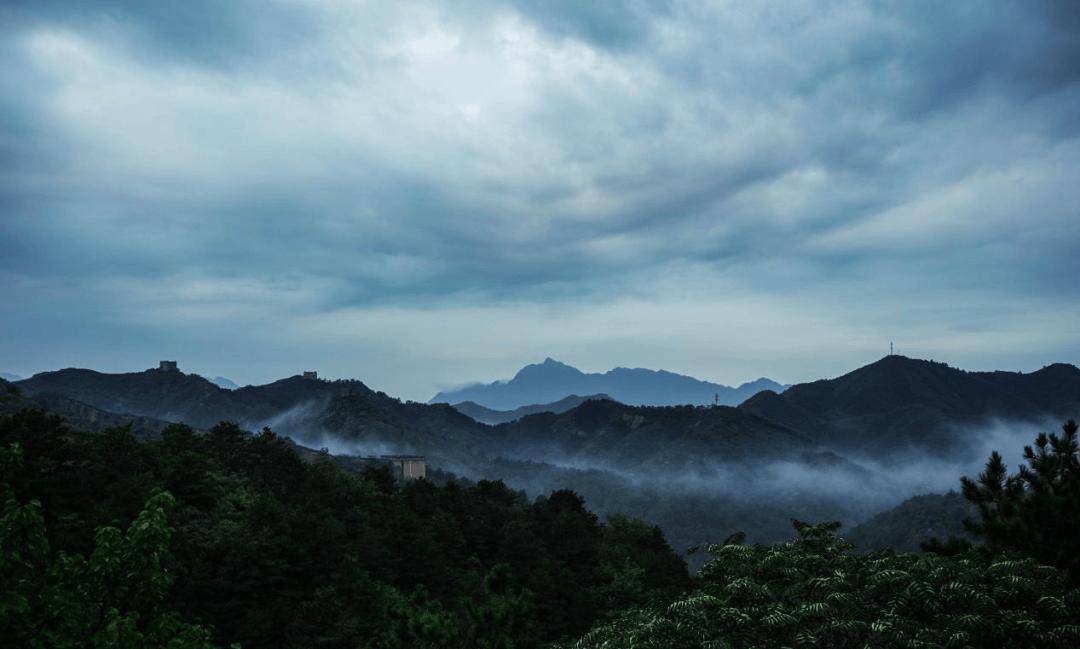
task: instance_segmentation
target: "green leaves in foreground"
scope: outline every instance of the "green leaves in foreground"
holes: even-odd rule
[[[838,537],[836,524],[814,526],[796,522],[797,539],[776,546],[747,546],[734,543],[707,548],[712,557],[702,570],[700,591],[668,605],[630,611],[609,624],[595,629],[570,646],[576,649],[633,647],[641,649],[787,647],[924,647],[1080,647],[1080,592],[1069,588],[1064,573],[1031,560],[972,553],[953,558],[930,554],[894,554],[890,551],[861,556],[847,551],[851,546]]]
[[[98,528],[91,557],[51,552],[39,502],[20,503],[5,479],[22,461],[19,447],[0,448],[2,512],[0,516],[0,637],[4,646],[134,648],[151,646],[178,649],[211,647],[210,634],[202,628],[182,622],[176,615],[165,611],[162,605],[172,579],[162,568],[161,559],[168,546],[171,532],[166,519],[175,502],[169,492],[157,491],[147,501],[143,510],[125,532],[110,526]]]

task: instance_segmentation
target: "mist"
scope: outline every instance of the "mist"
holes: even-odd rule
[[[951,426],[944,435],[953,441],[939,452],[909,450],[887,461],[823,451],[802,454],[800,458],[756,463],[752,460],[703,462],[675,467],[630,468],[559,453],[535,453],[494,459],[477,465],[453,464],[443,468],[472,479],[499,479],[535,498],[560,488],[571,488],[584,498],[587,506],[603,516],[619,513],[642,517],[660,526],[678,551],[708,541],[717,541],[734,532],[745,531],[752,542],[774,542],[791,536],[790,519],[813,521],[840,520],[847,529],[914,496],[959,490],[961,476],[976,477],[993,451],[999,451],[1014,472],[1021,462],[1024,445],[1030,445],[1040,432],[1059,430],[1061,422],[1048,417],[1029,420],[989,419],[977,424]]]
[[[241,425],[248,430],[258,430],[269,428],[277,433],[288,437],[302,446],[317,450],[326,450],[333,455],[346,456],[372,456],[398,454],[413,454],[415,450],[407,445],[374,439],[348,439],[335,432],[327,430],[316,423],[326,407],[327,399],[314,399],[299,404],[268,418],[245,422]]]
[[[958,490],[961,476],[977,476],[992,451],[999,451],[1014,472],[1021,461],[1024,446],[1031,444],[1040,431],[1057,431],[1061,422],[1049,417],[1022,420],[988,419],[974,424],[952,425],[941,431],[942,443],[933,449],[910,449],[890,455],[888,460],[819,447],[779,459],[733,458],[727,461],[701,457],[656,456],[636,464],[597,459],[593,454],[564,452],[549,445],[515,447],[511,441],[451,456],[377,437],[370,428],[347,432],[355,438],[325,428],[320,421],[327,404],[313,399],[269,418],[248,424],[254,430],[267,426],[312,449],[326,449],[334,455],[361,456],[409,453],[427,456],[429,466],[469,480],[499,480],[535,499],[560,489],[571,489],[583,498],[587,507],[601,516],[624,514],[640,517],[661,527],[677,550],[719,540],[736,531],[746,532],[750,541],[768,543],[791,537],[791,519],[814,521],[838,520],[848,529],[912,497]]]

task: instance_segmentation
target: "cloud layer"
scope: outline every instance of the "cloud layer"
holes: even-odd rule
[[[133,370],[173,356],[189,369],[255,383],[311,367],[421,400],[447,384],[505,376],[524,363],[551,355],[593,371],[623,364],[660,367],[733,383],[765,374],[787,382],[839,373],[878,356],[894,338],[902,351],[976,368],[1026,369],[1080,358],[1080,188],[1080,12],[1050,1],[989,8],[973,3],[697,3],[636,1],[588,3],[140,3],[17,2],[0,9],[0,287],[0,367],[23,374],[70,364]]]

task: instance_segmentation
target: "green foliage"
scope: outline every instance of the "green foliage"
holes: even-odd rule
[[[435,484],[426,480],[398,483],[387,470],[368,468],[359,474],[345,473],[329,455],[302,459],[289,442],[266,430],[252,437],[231,424],[219,424],[204,435],[180,424],[167,427],[157,441],[138,442],[127,428],[92,434],[70,430],[60,419],[32,409],[0,419],[0,445],[20,444],[25,461],[4,471],[12,492],[36,501],[5,508],[3,546],[5,632],[28,638],[34,629],[69,635],[89,624],[117,647],[169,637],[257,647],[534,647],[550,641],[575,637],[619,607],[675,598],[689,585],[686,567],[656,529],[624,517],[601,523],[572,491],[556,491],[531,503],[501,482]],[[51,592],[79,594],[54,605]],[[186,619],[213,629],[213,634],[180,623]],[[117,523],[135,519],[123,534]]]
[[[1063,573],[1034,561],[972,552],[954,559],[933,554],[895,554],[888,550],[865,555],[850,552],[851,545],[837,536],[838,524],[812,525],[796,522],[797,538],[775,546],[747,546],[734,543],[709,547],[712,559],[703,567],[698,591],[671,604],[631,609],[611,623],[599,626],[568,647],[578,649],[632,647],[644,649],[786,647],[860,648],[865,647],[1074,647],[1080,640],[1080,592],[1069,588]]]
[[[89,558],[51,550],[39,501],[20,503],[7,479],[22,466],[22,450],[16,445],[0,449],[2,513],[0,523],[0,636],[7,646],[44,647],[69,647],[84,646],[117,648],[166,647],[177,649],[212,647],[210,631],[184,622],[163,605],[172,579],[163,569],[161,561],[172,534],[166,517],[176,502],[168,492],[158,491],[151,495],[142,511],[125,531],[105,525],[96,530],[94,548]]]
[[[1027,465],[1020,467],[1018,473],[1010,476],[1000,455],[994,451],[977,480],[962,478],[963,496],[978,507],[978,519],[964,522],[969,531],[983,538],[990,549],[1015,551],[1068,571],[1074,583],[1080,583],[1080,511],[1080,443],[1077,436],[1077,423],[1071,420],[1062,425],[1062,435],[1040,433],[1033,446],[1024,447],[1024,455]]]

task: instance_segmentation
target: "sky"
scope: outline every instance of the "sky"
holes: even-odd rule
[[[1052,362],[1080,362],[1080,26],[1080,4],[1065,2],[574,2],[296,2],[191,0],[172,2],[13,0],[0,6],[0,370],[23,375],[70,366],[133,372],[175,358],[184,370],[258,384],[313,368],[328,377],[352,377],[402,398],[425,400],[444,387],[510,377],[520,366],[551,356],[590,372],[620,366],[661,368],[733,385],[764,375],[788,383],[838,375],[882,357],[895,340],[897,352],[972,369],[1034,370]]]

